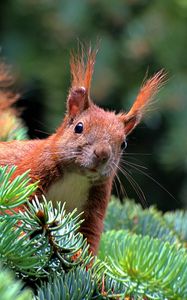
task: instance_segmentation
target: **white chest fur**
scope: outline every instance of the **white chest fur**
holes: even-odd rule
[[[50,200],[54,203],[59,202],[66,202],[66,206],[65,207],[66,211],[71,211],[76,208],[78,209],[78,212],[81,212],[86,201],[87,201],[90,184],[86,176],[84,176],[71,172],[67,172],[69,173],[64,174],[63,178],[52,185],[50,187],[47,194],[47,198]]]

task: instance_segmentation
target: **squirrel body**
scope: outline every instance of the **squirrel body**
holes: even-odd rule
[[[128,113],[118,113],[106,111],[100,108],[93,103],[90,97],[90,88],[96,53],[89,51],[86,63],[83,56],[72,56],[71,63],[72,83],[67,100],[67,112],[62,123],[55,133],[43,140],[16,141],[8,142],[0,142],[0,165],[16,165],[17,168],[14,176],[18,175],[29,169],[32,181],[39,181],[39,186],[36,194],[39,196],[46,195],[49,200],[66,202],[66,209],[70,211],[77,207],[78,212],[84,211],[84,221],[81,226],[80,230],[87,239],[90,246],[90,250],[94,255],[97,251],[100,238],[103,228],[103,222],[106,210],[111,193],[112,183],[118,167],[123,146],[127,136],[140,121],[143,113],[147,107],[148,104],[163,82],[165,76],[163,72],[159,72],[145,83],[142,87],[132,107]]]

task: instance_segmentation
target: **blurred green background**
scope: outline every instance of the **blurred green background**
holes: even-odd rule
[[[186,136],[187,122],[187,0],[181,0],[86,0],[7,0],[0,3],[0,36],[1,56],[6,58],[7,62],[12,65],[18,76],[19,89],[23,95],[19,105],[25,108],[23,115],[31,137],[44,137],[55,130],[61,121],[65,111],[65,101],[70,83],[69,60],[70,50],[77,48],[78,39],[86,44],[90,42],[94,45],[100,40],[100,48],[97,58],[92,88],[92,97],[99,106],[117,110],[128,110],[136,95],[146,73],[151,75],[163,67],[168,73],[168,81],[160,93],[152,109],[142,123],[128,139],[128,147],[125,160],[142,165],[148,169],[140,168],[141,172],[135,169],[128,169],[131,175],[138,183],[146,196],[146,205],[155,204],[164,211],[187,206],[187,140]],[[139,202],[145,202],[135,191],[129,182],[122,175],[121,179],[129,197]],[[122,196],[118,185],[118,193]]]

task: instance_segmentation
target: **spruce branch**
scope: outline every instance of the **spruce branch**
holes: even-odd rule
[[[178,210],[174,212],[169,212],[164,214],[164,218],[166,221],[169,227],[176,232],[176,235],[178,235],[182,241],[186,244],[187,242],[187,211],[179,210]]]
[[[161,240],[139,235],[129,233],[123,230],[117,231],[112,230],[103,234],[100,247],[99,258],[104,261],[105,267],[104,274],[115,282],[121,283],[120,288],[117,292],[121,294],[121,296],[131,296],[140,297],[137,299],[179,299],[183,300],[187,298],[187,288],[186,284],[187,280],[187,254],[185,249],[181,247],[177,247]]]
[[[76,209],[70,213],[66,213],[65,208],[65,204],[57,203],[55,209],[51,201],[47,201],[45,197],[43,197],[43,201],[41,203],[36,196],[32,202],[28,203],[28,207],[24,212],[20,212],[21,218],[23,220],[24,232],[31,235],[32,239],[33,237],[43,235],[48,241],[48,246],[51,254],[51,258],[57,258],[59,262],[64,269],[68,269],[81,264],[86,265],[90,263],[91,259],[91,255],[88,254],[88,250],[89,246],[83,236],[78,230],[82,221],[79,217],[83,214],[76,215]]]
[[[0,210],[11,209],[21,205],[26,202],[29,197],[33,194],[37,187],[37,182],[35,183],[30,183],[30,178],[28,177],[29,171],[27,171],[21,175],[17,176],[14,180],[11,181],[11,178],[14,173],[16,169],[16,167],[15,166],[8,168],[8,166],[4,166],[6,167],[0,167]]]
[[[33,296],[31,291],[27,289],[28,290],[24,289],[23,291],[23,284],[22,282],[15,279],[13,275],[13,273],[6,269],[2,268],[1,264],[0,267],[0,299],[3,300],[13,300],[11,299],[18,300],[33,300]]]
[[[4,264],[14,269],[21,274],[35,278],[45,277],[49,273],[53,271],[59,272],[66,271],[76,266],[81,265],[85,266],[90,263],[92,258],[88,251],[88,246],[86,240],[84,240],[82,234],[78,232],[81,222],[80,215],[76,215],[76,210],[67,214],[65,212],[65,204],[58,203],[54,209],[52,202],[46,200],[43,196],[43,202],[40,202],[37,197],[31,202],[27,202],[23,211],[18,210],[17,212],[12,209],[26,202],[28,198],[37,188],[37,183],[31,184],[27,172],[17,177],[11,181],[11,178],[15,171],[16,167],[4,167],[0,169],[0,207],[1,211],[0,218],[0,261]]]
[[[44,250],[47,246],[46,241],[41,239],[35,240],[34,241],[29,238],[29,236],[24,233],[23,224],[18,226],[17,219],[14,219],[13,216],[8,216],[4,216],[4,221],[2,218],[0,221],[0,261],[5,265],[24,275],[28,275],[37,277],[42,276],[44,272],[42,268],[48,263],[47,255]]]
[[[128,230],[134,233],[144,235],[142,236],[148,235],[151,237],[158,238],[162,240],[170,242],[171,244],[176,243],[182,243],[183,241],[182,237],[174,230],[174,227],[168,225],[168,223],[161,213],[155,207],[151,207],[148,209],[143,209],[140,205],[136,204],[132,201],[126,200],[124,204],[121,204],[118,200],[113,197],[111,203],[110,201],[105,220],[105,231],[114,230],[112,229],[118,230],[123,229]]]
[[[34,300],[73,300],[73,299],[77,300],[90,299],[102,299],[97,297],[98,295],[96,291],[96,284],[93,272],[90,270],[86,271],[86,269],[82,267],[78,267],[73,269],[67,273],[64,273],[59,276],[54,276],[50,277],[48,282],[44,283],[38,290],[37,295]]]
[[[48,276],[49,273],[54,272],[61,273],[79,265],[86,266],[91,262],[92,256],[88,252],[88,245],[82,234],[78,232],[79,227],[82,221],[80,219],[80,215],[76,215],[76,209],[71,213],[65,214],[64,205],[58,204],[56,208],[53,208],[52,202],[43,198],[43,202],[40,202],[36,197],[31,203],[27,202],[27,209],[25,206],[25,211],[19,211],[10,215],[5,212],[0,221],[1,236],[0,245],[0,259],[4,264],[9,266],[24,276],[30,276],[34,279]]]

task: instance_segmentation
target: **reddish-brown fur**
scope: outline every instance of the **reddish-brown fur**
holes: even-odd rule
[[[18,94],[15,94],[10,91],[10,86],[14,83],[14,79],[12,75],[11,76],[10,71],[8,68],[5,64],[6,63],[0,63],[0,114],[3,110],[8,109],[10,109],[11,104],[12,104],[18,100],[19,96]]]
[[[37,193],[39,196],[43,193],[47,195],[51,188],[55,183],[59,183],[58,188],[60,189],[65,179],[68,185],[71,183],[71,176],[77,180],[82,180],[83,196],[86,196],[86,200],[77,198],[82,203],[77,203],[84,212],[84,221],[80,229],[89,242],[91,251],[96,254],[103,226],[103,221],[111,192],[112,184],[120,157],[121,151],[120,147],[126,137],[131,131],[140,121],[142,114],[150,101],[164,81],[164,73],[160,72],[146,82],[141,89],[132,107],[128,113],[115,114],[114,112],[107,112],[93,104],[90,98],[90,87],[95,60],[96,53],[89,50],[85,64],[83,52],[80,56],[72,56],[71,61],[72,84],[67,101],[67,113],[62,123],[56,132],[49,137],[43,140],[20,141],[4,142],[0,142],[0,165],[17,165],[16,175],[20,174],[29,169],[31,170],[30,175],[33,181],[39,180],[40,181]],[[81,122],[84,126],[82,134],[75,132],[75,126]],[[62,192],[61,201],[68,200]],[[71,196],[73,185],[69,191]]]

